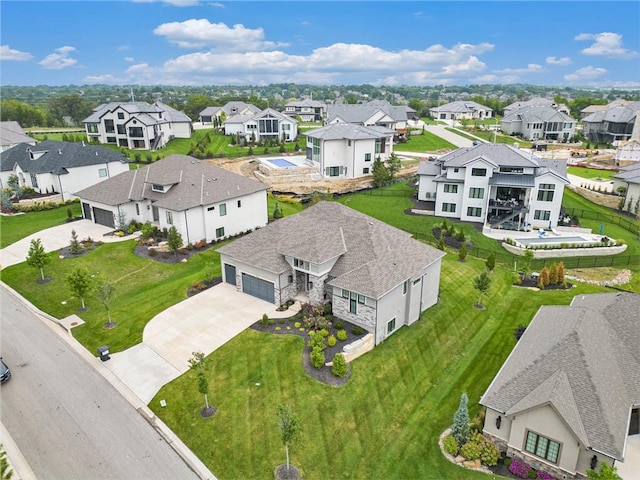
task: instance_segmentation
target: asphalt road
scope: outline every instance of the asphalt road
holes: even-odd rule
[[[57,334],[3,288],[0,288],[0,352],[12,371],[12,379],[0,387],[0,418],[39,480],[93,480],[124,479],[128,480],[159,479],[198,479],[196,475],[160,435],[138,413],[115,388]]]

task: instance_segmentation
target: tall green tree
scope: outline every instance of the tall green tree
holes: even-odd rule
[[[298,418],[294,415],[290,406],[285,406],[281,404],[277,406],[278,425],[280,429],[281,439],[285,447],[286,455],[286,459],[287,471],[290,467],[289,454],[289,445],[297,438],[300,428],[300,424]]]
[[[373,182],[373,187],[379,187],[383,185],[389,181],[389,172],[387,167],[382,161],[378,155],[374,161],[372,166]]]
[[[81,96],[76,94],[63,95],[55,96],[50,99],[48,105],[48,109],[51,116],[58,125],[65,126],[65,117],[69,117],[74,125],[81,125],[84,119],[93,113],[90,104]]]
[[[192,121],[197,121],[199,118],[199,113],[207,107],[216,105],[215,101],[210,97],[206,95],[199,94],[195,94],[187,97],[187,99],[184,108],[184,112],[190,117]]]
[[[474,288],[479,291],[479,295],[478,300],[476,305],[479,307],[482,307],[482,302],[481,304],[482,297],[489,289],[491,285],[491,279],[488,275],[486,271],[484,271],[478,276],[474,278]]]
[[[453,417],[453,423],[451,427],[451,434],[456,441],[461,446],[466,444],[469,439],[470,433],[470,422],[468,410],[468,398],[465,391],[461,395],[459,405]]]
[[[393,151],[389,157],[387,161],[387,170],[390,180],[395,179],[397,174],[401,168],[401,161],[399,157]]]
[[[491,252],[488,257],[485,264],[488,271],[491,272],[494,270],[496,262],[496,257],[495,253]]]
[[[178,231],[174,224],[168,231],[167,241],[167,245],[170,251],[174,252],[174,256],[177,255],[177,251],[183,246],[183,240],[181,235]]]
[[[46,253],[40,239],[31,240],[29,249],[27,257],[27,265],[40,269],[41,279],[44,283],[45,280],[44,271],[45,266],[50,263],[51,259]]]
[[[38,126],[47,126],[47,116],[45,112],[37,107],[31,105],[14,99],[9,100],[3,100],[0,104],[0,118],[4,121],[16,121],[24,128]]]
[[[95,281],[90,272],[84,266],[78,266],[66,276],[66,280],[69,287],[74,294],[80,298],[81,302],[81,309],[84,310],[86,309],[84,298],[94,291],[95,287]]]
[[[521,269],[523,272],[525,278],[528,277],[531,272],[531,265],[533,260],[535,256],[533,250],[529,248],[526,248],[522,257],[521,265]]]

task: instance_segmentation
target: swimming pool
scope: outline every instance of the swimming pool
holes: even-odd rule
[[[297,166],[297,165],[283,158],[274,158],[272,159],[268,159],[267,162],[270,163],[279,168],[288,168]]]
[[[577,244],[582,244],[595,243],[594,241],[583,238],[585,237],[575,236],[558,237],[554,236],[546,236],[540,237],[517,238],[513,240],[524,246],[542,245],[557,245],[566,244],[570,245]]]

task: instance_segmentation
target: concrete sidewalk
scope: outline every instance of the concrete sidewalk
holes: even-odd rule
[[[425,130],[451,143],[457,147],[470,147],[473,145],[473,141],[461,136],[447,130],[445,126],[441,125],[426,125]],[[484,141],[483,139],[478,141]]]
[[[49,228],[28,236],[0,250],[0,266],[3,268],[12,265],[24,262],[28,254],[31,240],[39,238],[46,252],[51,252],[69,246],[71,239],[71,233],[74,229],[79,240],[90,238],[95,241],[112,242],[121,241],[135,238],[135,234],[122,237],[104,235],[111,232],[115,229],[97,224],[89,220],[80,220]]]

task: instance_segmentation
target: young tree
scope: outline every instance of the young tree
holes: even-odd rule
[[[66,280],[72,292],[81,299],[81,309],[86,311],[84,297],[92,293],[95,287],[95,283],[94,279],[88,270],[82,266],[78,266],[66,276]]]
[[[476,306],[481,307],[483,306],[481,302],[482,297],[489,289],[491,285],[491,279],[488,275],[486,271],[474,278],[474,286],[479,292],[478,302],[477,300]]]
[[[207,372],[209,367],[209,362],[203,352],[197,351],[192,353],[192,357],[188,361],[190,369],[196,372],[198,385],[198,389],[199,393],[203,394],[205,399],[205,406],[201,411],[201,416],[206,417],[211,416],[215,410],[208,402],[209,384],[207,376]]]
[[[389,174],[388,169],[378,156],[374,161],[372,169],[373,179],[373,187],[379,187],[385,184],[389,179]]]
[[[463,445],[467,443],[470,435],[470,420],[468,410],[468,399],[467,395],[464,391],[460,398],[459,406],[453,417],[453,423],[451,427],[451,434],[458,444],[459,445]]]
[[[491,272],[494,270],[496,261],[496,257],[495,253],[492,252],[488,257],[486,261],[486,267],[489,272]]]
[[[112,327],[116,325],[112,320],[110,314],[110,306],[112,302],[115,295],[115,286],[111,281],[105,280],[97,289],[95,295],[99,302],[103,304],[107,312],[108,323],[104,326]]]
[[[387,169],[389,177],[392,181],[394,179],[401,168],[401,161],[399,157],[393,151],[389,157],[387,161]]]
[[[167,240],[167,245],[170,250],[174,253],[174,256],[177,255],[177,251],[183,246],[183,240],[181,234],[177,230],[176,226],[172,226],[168,231]]]
[[[289,446],[297,437],[300,427],[298,419],[292,412],[291,406],[277,405],[278,424],[280,428],[282,442],[285,446],[287,471],[290,467],[289,456]]]
[[[69,252],[75,255],[81,253],[83,249],[83,245],[79,242],[76,231],[72,229],[71,235],[71,239],[69,247]]]
[[[523,272],[525,278],[528,277],[531,271],[531,263],[534,258],[534,253],[532,249],[526,248],[522,257],[521,268]]]
[[[283,214],[279,206],[279,202],[277,201],[276,200],[273,213],[273,217],[274,219],[278,219],[283,217]]]
[[[587,476],[589,480],[623,480],[617,473],[617,469],[615,466],[611,466],[606,463],[602,463],[599,472],[593,469],[587,470]]]
[[[27,260],[26,260],[28,265],[39,269],[41,274],[41,281],[45,282],[44,269],[45,266],[50,263],[51,259],[45,252],[40,239],[39,238],[31,241],[30,246],[28,253]]]
[[[466,257],[468,253],[467,249],[466,242],[463,242],[458,252],[458,256],[460,261],[463,262],[466,260]]]

